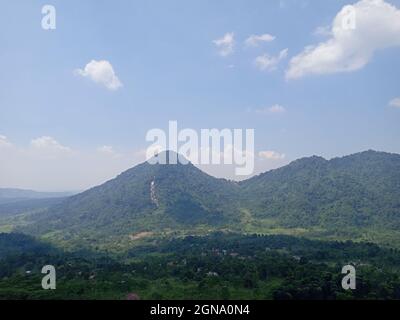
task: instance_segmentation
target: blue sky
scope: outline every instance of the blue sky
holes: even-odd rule
[[[328,34],[315,33],[318,27],[329,27],[343,7],[357,2],[336,0],[322,1],[318,0],[252,1],[245,0],[197,1],[178,0],[148,1],[27,1],[2,1],[0,25],[0,134],[6,147],[0,148],[0,156],[7,161],[0,170],[0,187],[20,187],[47,190],[81,189],[100,183],[139,161],[139,154],[148,144],[145,140],[146,132],[152,128],[167,128],[169,120],[177,120],[180,128],[255,128],[256,152],[272,151],[285,156],[260,162],[256,173],[280,166],[298,158],[315,154],[330,158],[370,149],[400,153],[400,107],[389,103],[400,96],[400,33],[396,34],[398,22],[393,21],[395,33],[386,35],[387,26],[361,25],[364,29],[382,32],[365,43],[366,32],[357,34],[356,40],[373,52],[360,68],[344,72],[334,65],[329,72],[313,72],[322,65],[315,62],[312,73],[307,69],[298,77],[289,79],[287,75],[292,59],[300,54],[310,45],[317,46],[333,37]],[[86,154],[84,158],[75,157],[76,166],[64,168],[70,160],[64,162],[54,157],[46,157],[54,166],[33,166],[40,160],[25,152],[32,147],[32,140],[51,136],[50,144]],[[114,91],[75,73],[93,60],[109,62],[123,86]],[[57,30],[42,30],[41,25],[41,9],[44,4],[54,5],[57,11]],[[233,33],[235,44],[230,54],[221,56],[214,42],[228,33]],[[276,57],[287,48],[287,54],[271,69],[261,70],[254,60],[261,56]],[[246,46],[245,41],[250,35],[274,35],[273,41],[259,42],[257,46]],[[112,156],[103,160],[95,153],[103,146],[112,146]],[[400,8],[400,0],[378,1],[379,5],[393,4],[393,13]],[[77,181],[69,177],[80,164],[82,173]],[[272,106],[280,106],[284,112],[268,112]],[[388,8],[375,22],[383,21]],[[212,174],[230,177],[222,171]],[[384,38],[386,43],[376,40]]]

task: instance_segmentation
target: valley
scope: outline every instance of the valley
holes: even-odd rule
[[[127,299],[132,298],[149,300],[159,299],[228,300],[258,300],[273,299],[280,300],[323,299],[328,300],[339,299],[400,299],[400,252],[396,250],[384,249],[372,244],[347,242],[307,240],[289,236],[247,236],[225,233],[214,233],[207,236],[197,237],[192,236],[167,240],[160,240],[153,243],[132,248],[127,252],[117,256],[101,255],[88,251],[65,252],[21,234],[0,235],[0,299],[85,299]],[[43,290],[40,285],[42,276],[40,272],[42,264],[52,263],[57,271],[57,290]],[[347,291],[341,287],[342,273],[342,266],[350,262],[357,268],[357,290]]]

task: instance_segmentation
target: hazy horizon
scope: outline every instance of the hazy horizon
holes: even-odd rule
[[[315,154],[298,158],[280,166],[263,171],[258,172],[248,177],[241,179],[229,179],[222,176],[218,176],[212,173],[213,165],[194,165],[199,169],[207,174],[216,178],[221,178],[232,181],[243,181],[255,176],[274,170],[282,168],[297,160],[310,158],[311,157],[320,157],[328,161],[335,159],[354,155],[355,154],[363,153],[371,151],[374,152],[393,154],[400,155],[400,153],[378,150],[368,149],[349,154],[335,156],[329,158],[318,155]],[[41,189],[26,187],[12,187],[0,185],[0,189],[16,189],[30,191],[40,192],[69,193],[73,193],[75,194],[80,193],[92,188],[100,185],[110,180],[116,178],[120,174],[136,166],[146,162],[146,160],[141,162],[137,163],[110,177],[105,180],[81,189],[54,189],[50,190],[46,189]]]

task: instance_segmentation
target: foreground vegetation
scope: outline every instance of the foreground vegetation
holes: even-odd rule
[[[0,299],[126,299],[129,294],[145,299],[400,299],[400,251],[393,249],[383,249],[374,244],[346,242],[328,242],[308,240],[289,236],[244,236],[232,234],[217,233],[207,236],[157,241],[150,245],[137,247],[117,256],[108,256],[86,252],[66,253],[25,235],[24,234],[0,234]],[[41,285],[41,268],[47,264],[55,265],[57,272],[57,290],[42,290]],[[357,289],[353,291],[344,291],[341,286],[342,275],[341,270],[343,266],[350,263],[357,269]]]

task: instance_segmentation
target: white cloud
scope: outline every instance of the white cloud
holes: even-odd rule
[[[270,107],[267,107],[259,109],[256,110],[256,113],[261,114],[266,114],[264,115],[273,114],[281,114],[286,112],[286,108],[278,104],[276,104]]]
[[[245,40],[245,45],[254,47],[258,46],[260,42],[270,42],[274,40],[275,40],[276,37],[269,34],[264,34],[260,35],[252,35]]]
[[[233,53],[234,51],[235,40],[234,39],[234,33],[232,32],[230,33],[226,33],[222,38],[214,40],[213,42],[217,48],[220,56],[225,57]]]
[[[110,90],[116,90],[122,87],[122,83],[116,75],[114,71],[113,67],[109,61],[103,60],[99,61],[93,60],[86,64],[85,69],[79,69],[75,70],[75,73],[83,77],[87,77],[96,83],[104,86]]]
[[[11,147],[12,145],[8,140],[6,136],[2,135],[0,135],[0,148],[5,147]]]
[[[71,149],[62,145],[57,141],[53,138],[48,136],[42,136],[31,141],[31,147],[35,149],[45,151],[66,152],[71,152]]]
[[[108,146],[104,145],[106,146],[102,146],[97,149],[99,152],[107,154],[114,154],[114,151],[112,146]]]
[[[118,157],[122,156],[120,154],[116,152],[112,146],[105,145],[98,148],[97,149],[98,152],[102,154],[114,157]]]
[[[269,110],[272,113],[282,113],[286,111],[286,110],[283,106],[277,105],[272,106]]]
[[[259,157],[263,159],[270,160],[282,160],[286,158],[285,154],[282,154],[275,151],[260,151],[259,153]]]
[[[263,56],[258,56],[255,60],[255,65],[262,71],[272,71],[276,69],[281,60],[285,59],[287,57],[288,53],[288,49],[285,49],[280,52],[278,56],[271,56],[267,54],[261,55]]]
[[[337,14],[332,24],[331,29],[332,36],[328,40],[317,45],[308,46],[299,54],[291,59],[289,68],[286,73],[286,79],[294,79],[302,77],[309,74],[321,75],[322,74],[331,74],[341,72],[349,72],[361,69],[369,63],[376,51],[390,47],[400,46],[400,11],[394,6],[382,0],[362,0],[351,6],[344,6],[341,11]]]
[[[389,103],[389,106],[396,108],[400,108],[400,97],[392,99]]]

